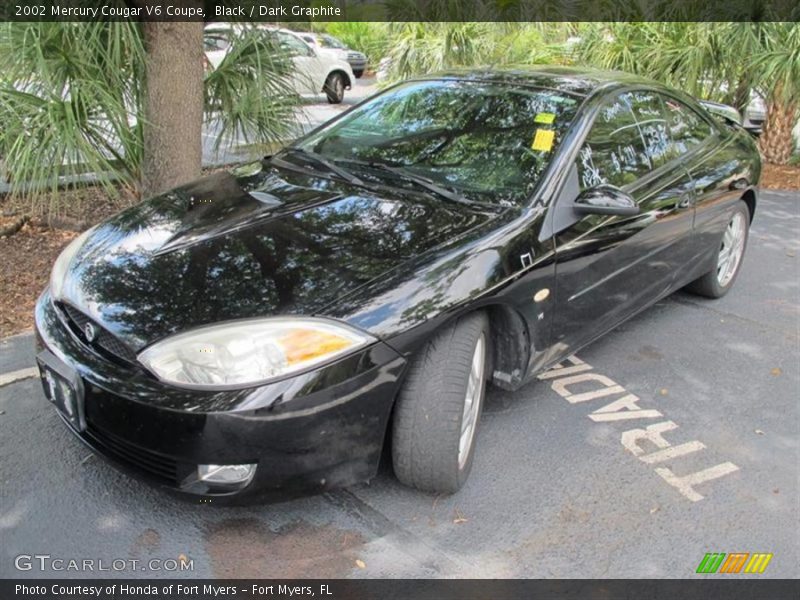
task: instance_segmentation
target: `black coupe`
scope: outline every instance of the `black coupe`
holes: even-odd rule
[[[135,206],[85,232],[62,252],[36,308],[40,368],[45,391],[70,429],[91,448],[136,474],[183,493],[251,499],[317,492],[374,477],[383,449],[390,451],[397,478],[418,489],[447,493],[459,490],[470,472],[487,381],[511,390],[682,286],[714,299],[729,291],[740,268],[755,208],[760,159],[751,136],[736,124],[712,115],[686,94],[628,75],[561,68],[532,70],[452,73],[405,82],[375,95],[262,162],[210,176]]]

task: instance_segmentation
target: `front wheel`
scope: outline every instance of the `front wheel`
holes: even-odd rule
[[[453,493],[462,487],[470,472],[474,455],[475,442],[485,394],[489,346],[489,330],[487,316],[482,313],[474,313],[461,318],[436,335],[412,360],[407,376],[396,403],[392,433],[392,455],[395,474],[402,483],[424,491],[439,493]]]
[[[364,70],[353,70],[353,75],[354,73],[355,78],[360,78],[363,76]]]
[[[739,202],[723,234],[717,254],[714,266],[710,271],[687,286],[688,290],[702,296],[713,298],[719,298],[725,295],[733,285],[739,272],[749,236],[749,210],[744,202]]]
[[[331,73],[328,77],[323,88],[329,103],[334,104],[341,103],[344,97],[345,83],[343,75],[339,73]]]

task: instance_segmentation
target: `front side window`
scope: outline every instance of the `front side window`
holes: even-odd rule
[[[310,48],[303,42],[299,39],[292,35],[284,32],[278,32],[277,36],[280,47],[284,50],[291,56],[307,56],[311,54]]]
[[[563,136],[574,117],[579,102],[574,98],[551,90],[529,89],[490,82],[428,81],[402,84],[368,102],[300,143],[300,147],[316,152],[351,168],[360,168],[368,175],[370,163],[397,167],[480,200],[498,203],[522,203],[528,198],[555,154]]]
[[[631,107],[632,101],[631,94],[622,94],[606,104],[600,109],[587,138],[579,153],[577,165],[582,190],[602,184],[609,184],[620,187],[630,184],[648,173],[652,168],[640,130]]]

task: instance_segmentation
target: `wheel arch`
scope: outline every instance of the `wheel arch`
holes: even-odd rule
[[[503,389],[512,390],[517,389],[525,378],[530,358],[531,338],[525,319],[517,310],[505,304],[497,303],[485,305],[481,308],[488,315],[491,344],[489,368],[489,380],[496,386]]]
[[[323,90],[324,92],[324,87],[331,75],[336,74],[340,74],[344,79],[346,89],[352,89],[352,82],[350,77],[346,71],[340,68],[336,67],[328,72],[323,83]]]
[[[753,222],[756,206],[757,199],[756,192],[753,188],[751,188],[744,192],[741,198],[745,203],[748,207],[750,219],[750,223]]]
[[[422,350],[430,339],[459,319],[478,311],[485,312],[489,322],[489,352],[488,379],[497,387],[509,390],[517,389],[525,379],[530,358],[532,339],[525,319],[516,309],[505,303],[494,300],[486,303],[477,303],[450,315],[429,329],[421,339],[409,350],[408,355],[413,355]]]

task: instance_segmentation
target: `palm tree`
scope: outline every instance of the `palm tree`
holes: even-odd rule
[[[0,71],[5,75],[0,84],[0,153],[12,180],[38,183],[38,190],[56,190],[62,175],[77,176],[87,171],[103,174],[113,172],[123,185],[133,188],[138,180],[141,157],[141,129],[132,119],[141,105],[141,89],[133,83],[143,76],[144,54],[141,32],[136,24],[122,22],[107,26],[97,23],[42,23],[4,23],[0,32]],[[102,176],[99,183],[110,186],[110,178]]]
[[[145,131],[145,89],[148,59],[143,26],[135,22],[11,22],[0,25],[0,152],[6,177],[19,184],[14,193],[24,192],[32,202],[54,195],[66,176],[72,181],[90,172],[97,183],[113,194],[120,186],[138,194],[142,189]],[[232,50],[217,70],[207,70],[197,99],[208,120],[217,120],[224,134],[218,142],[241,138],[270,142],[289,133],[298,99],[289,80],[290,62],[272,42],[256,30],[244,29],[233,39]],[[200,147],[185,150],[199,154]]]
[[[390,79],[403,79],[416,75],[440,71],[457,67],[474,66],[486,63],[492,51],[494,24],[474,21],[461,22],[408,22],[392,24],[389,30],[390,41],[388,55],[390,62]]]
[[[793,151],[792,128],[797,121],[800,104],[800,25],[793,23],[767,22],[763,23],[664,23],[594,23],[584,31],[584,40],[580,49],[580,59],[600,67],[619,69],[647,76],[678,87],[700,98],[725,102],[743,111],[751,100],[751,90],[755,90],[767,100],[767,118],[759,144],[765,161],[787,165]]]
[[[753,58],[753,71],[757,74],[756,85],[766,99],[767,107],[767,118],[758,144],[766,161],[782,165],[789,164],[793,149],[793,138],[792,131],[800,113],[800,26],[796,23],[764,23],[763,27],[762,44],[760,50]]]
[[[568,38],[576,29],[573,25],[564,23],[496,23],[477,21],[461,22],[407,22],[388,25],[388,36],[389,80],[399,80],[412,76],[461,67],[563,63],[571,60],[566,44]]]

